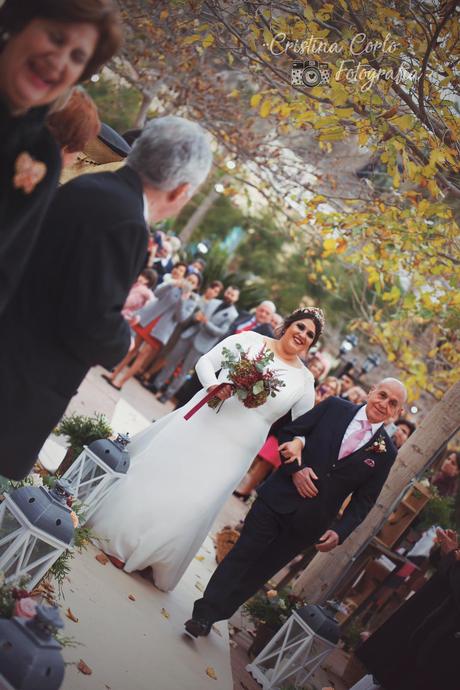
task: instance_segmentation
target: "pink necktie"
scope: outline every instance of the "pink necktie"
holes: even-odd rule
[[[361,428],[355,431],[342,443],[338,458],[340,460],[346,456],[350,455],[362,445],[362,443],[368,434],[372,429],[372,427],[368,420],[356,420],[360,422]]]

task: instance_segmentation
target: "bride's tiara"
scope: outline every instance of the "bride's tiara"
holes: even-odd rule
[[[321,308],[312,306],[313,307],[308,307],[299,309],[298,312],[303,314],[307,317],[309,316],[315,318],[319,323],[321,327],[321,330],[323,330],[325,325],[325,318],[323,310]]]

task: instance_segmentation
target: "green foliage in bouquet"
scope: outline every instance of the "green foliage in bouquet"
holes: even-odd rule
[[[306,602],[288,590],[282,590],[279,592],[271,590],[267,593],[260,591],[243,605],[243,610],[250,615],[253,620],[260,624],[265,623],[271,627],[278,628],[288,619],[292,612],[306,605]]]

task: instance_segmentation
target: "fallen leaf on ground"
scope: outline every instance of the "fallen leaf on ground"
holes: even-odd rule
[[[238,646],[237,642],[236,642],[233,640],[229,640],[229,644],[232,648],[236,648]]]
[[[200,591],[200,592],[204,592],[204,587],[201,582],[196,582],[194,586],[196,586],[194,587]]]
[[[101,552],[95,556],[95,559],[100,563],[103,565],[106,565],[109,561],[108,557],[103,553]]]
[[[199,555],[195,557],[195,560],[199,561],[203,561],[204,560],[204,556],[200,555]]]
[[[161,614],[164,618],[169,619],[170,617],[170,615],[168,611],[164,608],[161,609]]]
[[[79,621],[78,617],[76,617],[73,613],[69,607],[66,612],[66,617],[73,621],[73,622],[78,623]]]
[[[81,658],[80,660],[77,667],[79,671],[85,675],[90,675],[92,674],[92,670]]]
[[[221,637],[222,637],[222,635],[220,631],[216,625],[213,625],[212,628],[217,634],[218,635]]]
[[[217,680],[217,676],[213,667],[207,667],[206,670],[206,674],[211,678]]]
[[[128,597],[131,601],[136,601],[136,599],[135,595],[131,594],[129,594]]]

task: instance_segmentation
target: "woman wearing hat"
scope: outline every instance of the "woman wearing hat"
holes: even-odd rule
[[[112,0],[34,0],[7,0],[0,9],[0,313],[4,310],[19,282],[37,238],[43,217],[57,185],[61,166],[60,152],[45,124],[46,115],[52,105],[64,100],[67,93],[76,83],[89,78],[116,52],[121,42],[121,20]]]

